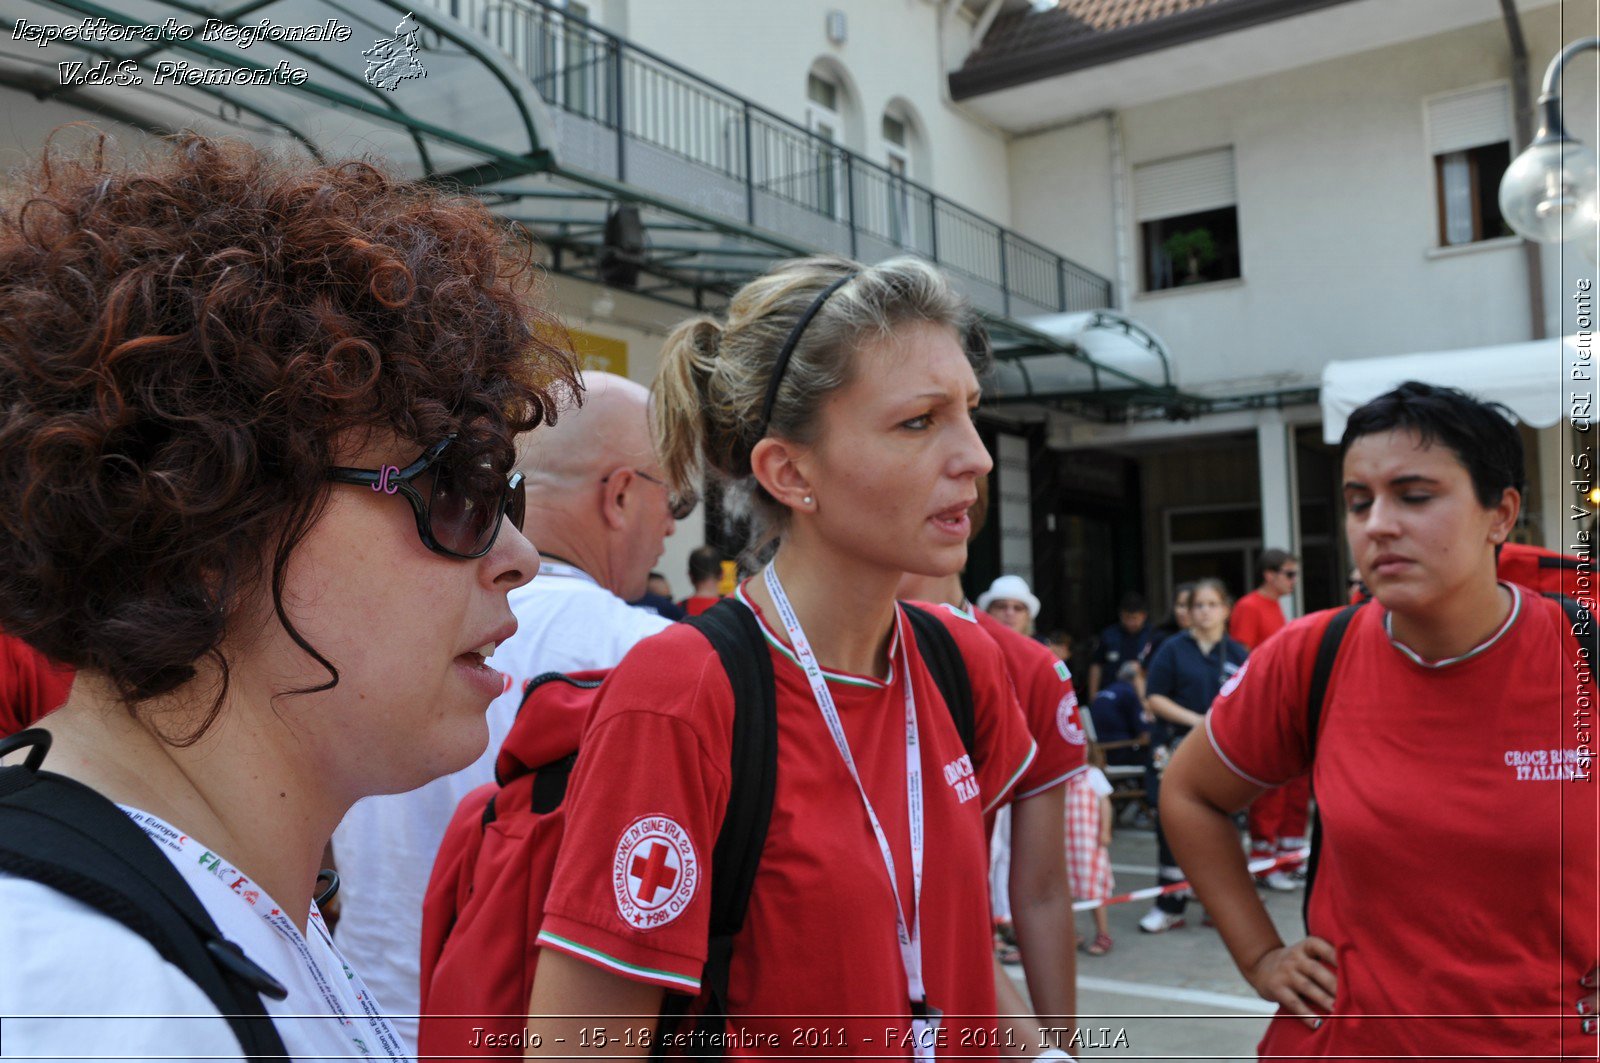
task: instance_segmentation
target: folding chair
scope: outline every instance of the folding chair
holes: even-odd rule
[[[1112,799],[1114,814],[1114,823],[1119,824],[1125,808],[1132,804],[1136,807],[1145,803],[1147,792],[1145,787],[1146,769],[1143,764],[1108,764],[1102,769],[1113,788]],[[1125,749],[1140,749],[1148,746],[1150,741],[1148,732],[1134,739],[1125,739],[1102,743],[1098,740],[1091,713],[1086,709],[1079,714],[1088,738],[1091,749],[1097,749],[1104,753]]]

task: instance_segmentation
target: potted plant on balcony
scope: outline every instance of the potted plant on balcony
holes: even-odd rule
[[[1205,280],[1200,271],[1218,257],[1215,240],[1207,228],[1197,228],[1171,234],[1163,244],[1163,250],[1175,267],[1182,265],[1187,267],[1187,273],[1178,283],[1182,285],[1198,283]]]

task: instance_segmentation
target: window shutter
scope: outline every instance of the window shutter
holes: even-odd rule
[[[1508,88],[1504,83],[1493,86],[1431,98],[1427,104],[1429,153],[1435,156],[1511,140],[1511,120]]]
[[[1233,152],[1230,148],[1139,165],[1134,168],[1134,192],[1136,220],[1142,222],[1212,210],[1234,205],[1237,200]]]

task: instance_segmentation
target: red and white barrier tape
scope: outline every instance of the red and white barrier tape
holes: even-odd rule
[[[1147,899],[1192,889],[1186,879],[1180,882],[1138,890],[1101,900],[1081,900],[1074,903],[1073,911],[1082,911],[1129,902]],[[1302,864],[1309,856],[1310,849],[1306,847],[1298,850],[1276,854],[1272,857],[1263,857],[1250,860],[1248,867],[1251,874],[1258,877],[1280,868]]]

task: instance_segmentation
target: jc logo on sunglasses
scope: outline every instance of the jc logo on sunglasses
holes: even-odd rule
[[[378,481],[372,484],[373,490],[392,495],[397,491],[397,486],[388,482],[389,476],[393,473],[399,473],[399,468],[388,464],[380,469]]]

